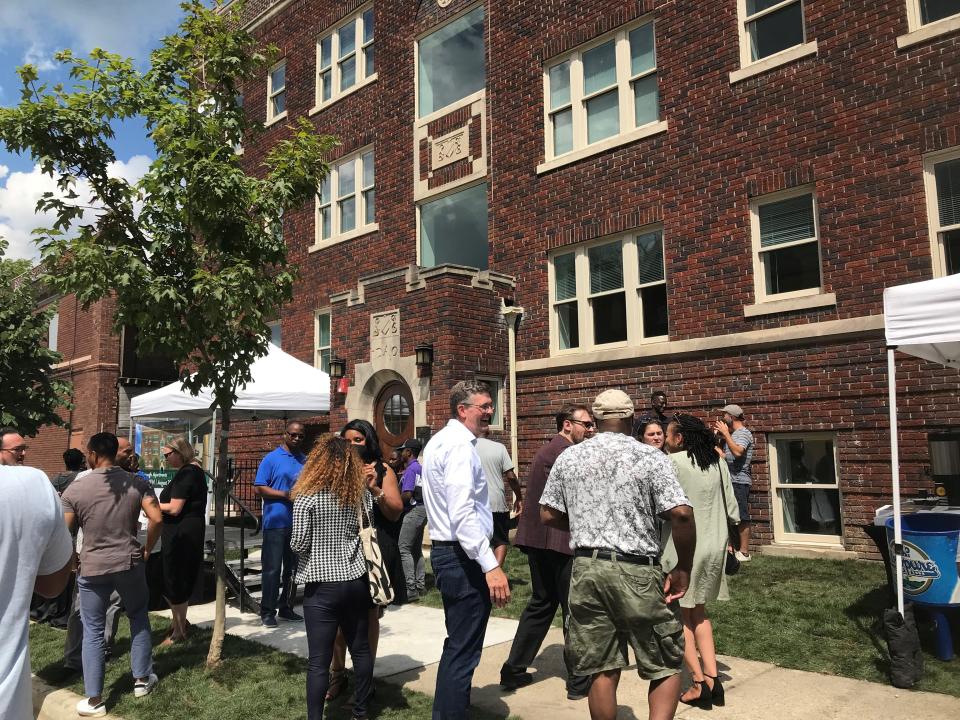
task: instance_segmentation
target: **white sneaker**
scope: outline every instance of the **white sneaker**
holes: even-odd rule
[[[742,563],[751,561],[751,555],[745,554],[738,550],[735,553],[735,557]]]
[[[134,686],[134,693],[135,697],[143,697],[149,694],[154,689],[157,684],[159,679],[157,675],[153,673],[151,673],[146,680],[136,680]]]
[[[84,717],[97,717],[106,715],[106,711],[105,704],[102,700],[95,705],[91,704],[87,698],[86,698],[77,703],[76,707],[77,715]]]

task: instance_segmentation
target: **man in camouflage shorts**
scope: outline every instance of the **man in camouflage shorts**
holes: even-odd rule
[[[569,599],[570,615],[568,650],[575,659],[577,675],[593,675],[588,701],[593,720],[614,720],[617,712],[616,692],[621,670],[629,665],[627,646],[633,647],[640,676],[650,681],[648,700],[650,720],[668,720],[674,717],[680,693],[680,670],[684,648],[683,631],[677,601],[687,589],[695,544],[694,512],[680,486],[669,457],[653,447],[639,443],[632,437],[634,405],[630,397],[620,390],[607,390],[597,396],[592,407],[599,434],[562,452],[554,465],[540,500],[541,521],[553,527],[569,529],[575,556],[572,571]],[[677,566],[665,577],[660,565],[656,516],[670,521],[679,559]]]

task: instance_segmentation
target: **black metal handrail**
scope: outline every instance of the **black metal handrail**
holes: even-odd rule
[[[240,609],[243,613],[246,606],[252,598],[246,589],[245,580],[245,561],[246,557],[245,544],[246,519],[244,518],[240,525],[240,548],[239,585],[241,589],[240,596]],[[252,535],[256,535],[260,533],[262,526],[262,521],[260,517],[256,515],[238,498],[233,494],[232,490],[228,490],[228,498],[232,500],[240,509],[244,515],[248,516],[254,520],[254,529]],[[251,611],[258,611],[255,607]]]

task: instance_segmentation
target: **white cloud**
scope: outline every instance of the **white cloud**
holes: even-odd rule
[[[49,63],[49,50],[69,47],[77,53],[84,54],[97,47],[126,56],[144,58],[157,44],[157,38],[172,31],[182,14],[178,0],[48,0],[30,3],[5,1],[0,4],[0,41],[7,45],[29,45],[43,51],[36,57],[45,57]]]
[[[57,66],[52,57],[53,53],[43,47],[37,42],[32,42],[23,57],[23,63],[35,65],[39,71],[49,71],[55,69]]]
[[[39,166],[34,166],[30,172],[9,172],[7,167],[0,165],[0,179],[6,178],[6,182],[0,186],[0,235],[7,239],[10,244],[7,254],[8,258],[21,258],[38,259],[39,251],[33,241],[32,230],[38,227],[50,227],[56,218],[51,214],[37,214],[34,208],[44,192],[58,192],[55,180],[42,173]],[[117,161],[110,166],[109,174],[114,177],[122,177],[132,182],[137,180],[148,170],[151,159],[143,155],[135,155],[125,162]],[[89,186],[85,183],[77,183],[78,202],[88,202]],[[95,216],[95,211],[87,211],[83,220],[89,223]]]

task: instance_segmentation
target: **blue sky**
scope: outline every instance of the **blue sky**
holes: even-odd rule
[[[29,61],[40,68],[42,80],[54,82],[65,78],[52,59],[55,51],[66,48],[83,55],[96,46],[133,58],[143,66],[152,50],[163,36],[175,30],[182,13],[178,0],[33,0],[26,2],[15,0],[0,0],[0,105],[9,106],[19,102],[20,84],[15,68]],[[53,181],[40,175],[30,157],[11,154],[0,143],[0,234],[10,242],[9,257],[37,257],[37,252],[30,239],[30,231],[35,227],[49,224],[44,218],[33,213],[36,201],[45,190],[53,189]],[[119,175],[135,179],[145,171],[152,156],[152,150],[141,125],[127,124],[118,128],[114,148],[118,162],[114,170]]]

